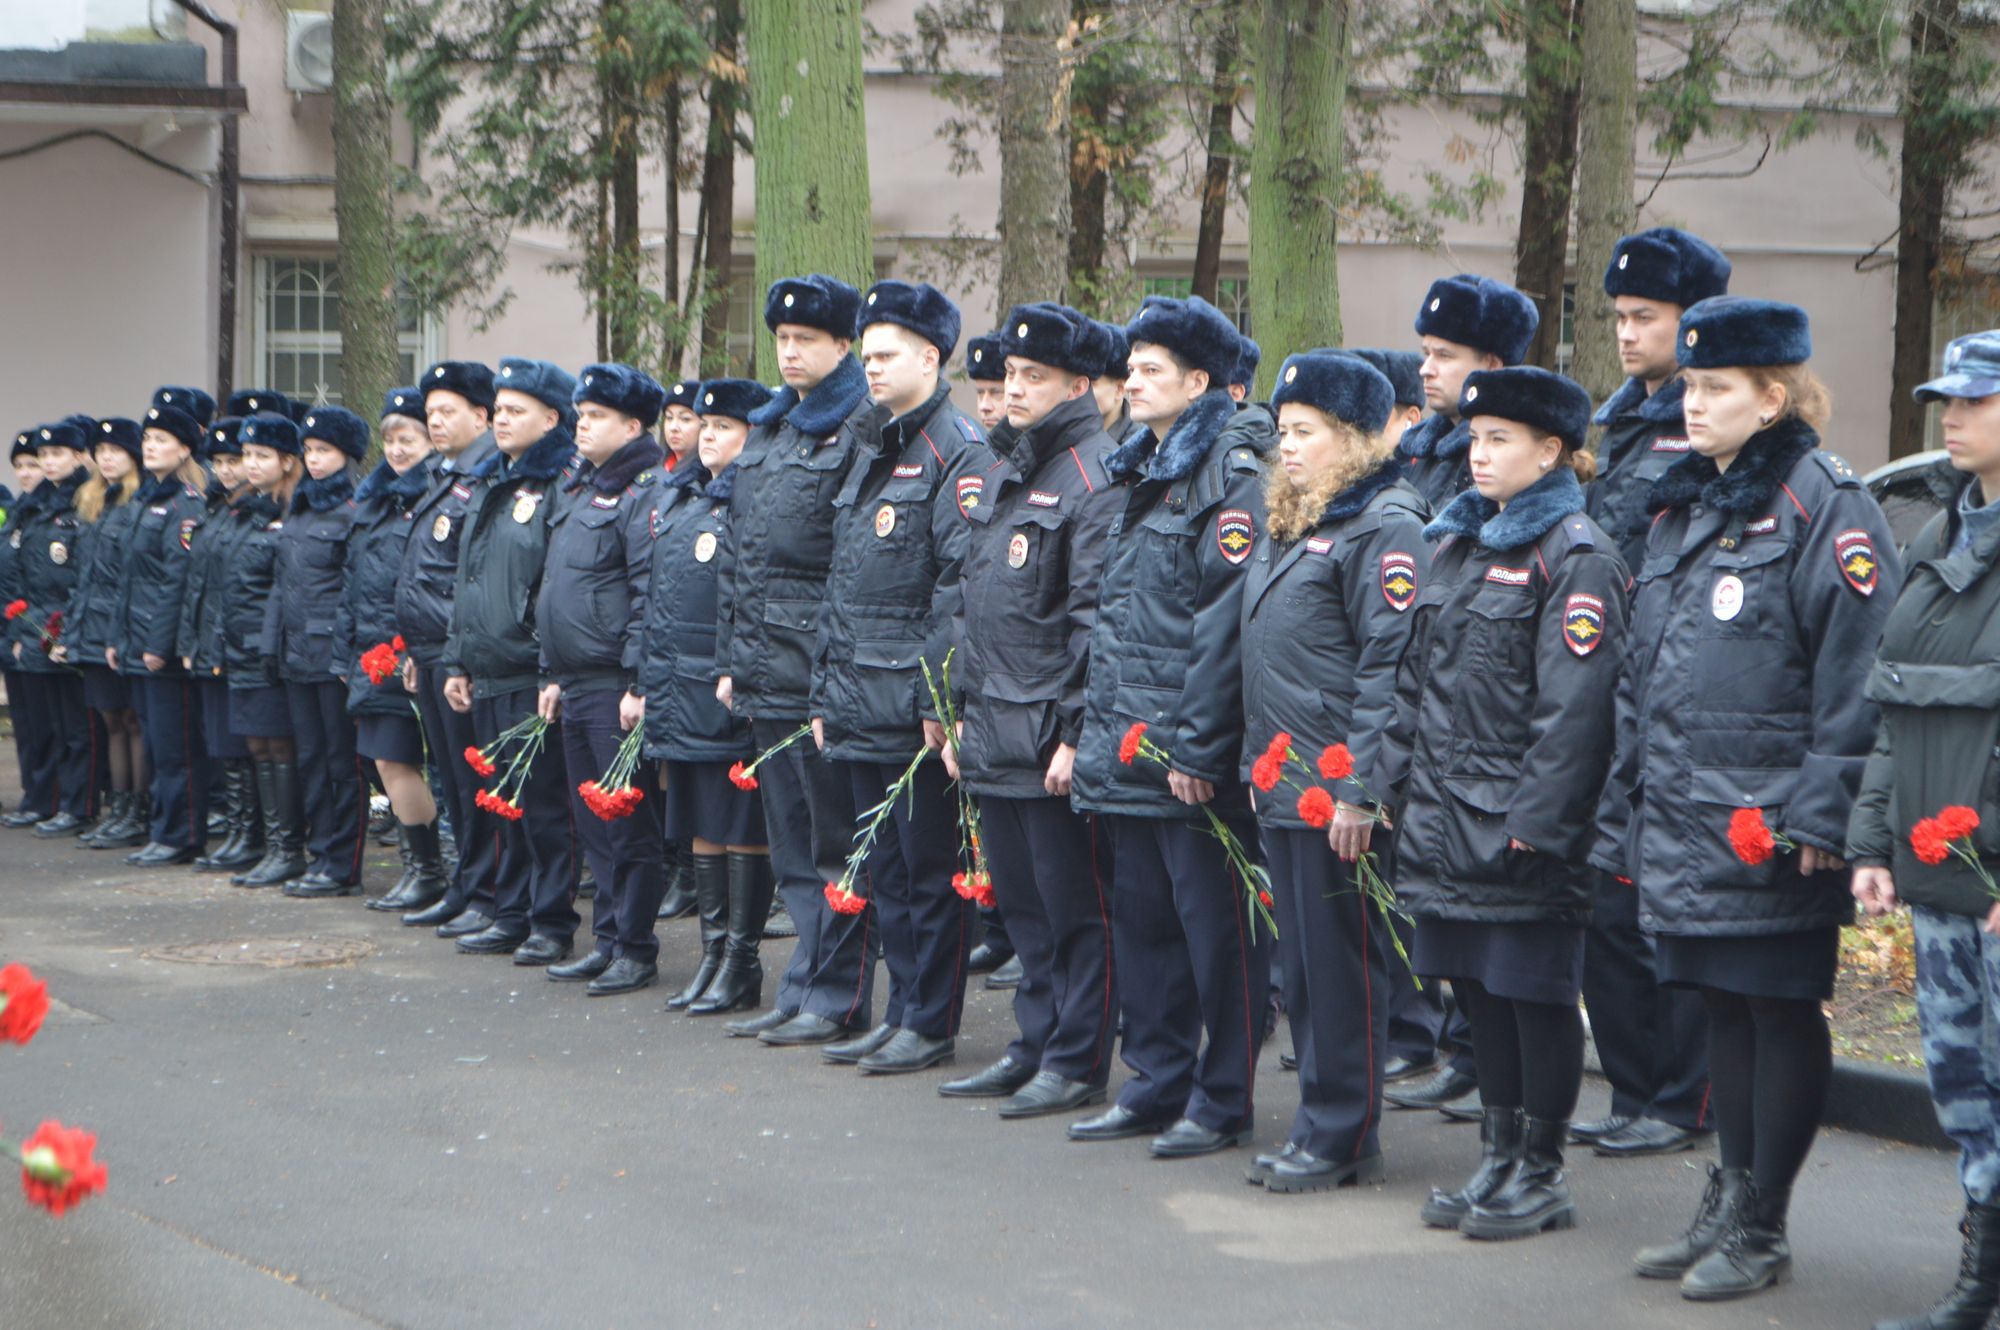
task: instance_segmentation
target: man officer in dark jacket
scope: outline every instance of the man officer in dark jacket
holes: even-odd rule
[[[775,282],[767,293],[764,320],[775,336],[783,391],[751,421],[753,430],[740,455],[719,577],[716,655],[717,699],[751,721],[753,742],[760,753],[784,741],[809,720],[812,659],[833,546],[834,503],[857,443],[849,418],[871,409],[861,364],[849,353],[861,304],[860,291],[832,277],[814,274]],[[872,1004],[874,914],[836,915],[824,897],[825,883],[838,879],[854,833],[854,811],[847,783],[813,744],[798,741],[759,767],[774,874],[798,936],[770,1012],[725,1026],[732,1036],[762,1038],[804,1015],[814,1018],[777,1037],[784,1043],[825,1043],[866,1027]]]
[[[1141,431],[1111,454],[1106,469],[1118,487],[1089,655],[1085,720],[1073,774],[1072,803],[1108,820],[1113,854],[1113,939],[1125,1023],[1124,1056],[1133,1073],[1112,1109],[1069,1128],[1073,1140],[1105,1140],[1159,1133],[1150,1148],[1158,1158],[1198,1155],[1240,1144],[1252,1129],[1255,1062],[1266,1017],[1271,941],[1246,912],[1246,890],[1198,810],[1207,804],[1249,845],[1256,834],[1238,767],[1242,730],[1239,610],[1246,568],[1262,519],[1263,457],[1274,445],[1267,412],[1238,409],[1223,386],[1241,351],[1236,329],[1205,301],[1150,298],[1129,326],[1128,401]],[[1148,759],[1121,761],[1122,740],[1136,722],[1170,758],[1166,769]],[[1234,426],[1261,415],[1265,432]]]
[[[575,449],[568,418],[575,379],[548,362],[507,357],[502,359],[494,410],[496,449],[473,471],[454,591],[450,629],[441,659],[447,704],[472,718],[476,741],[483,746],[539,709],[540,659],[535,622],[551,519]],[[522,818],[510,821],[485,812],[479,834],[497,834],[499,841],[494,915],[487,929],[458,937],[459,951],[486,954],[512,953],[518,965],[549,965],[568,958],[580,919],[574,905],[578,879],[562,756],[562,726],[552,723],[519,797]]]
[[[1424,358],[1420,372],[1426,401],[1433,414],[1404,432],[1397,451],[1409,467],[1409,477],[1436,513],[1471,484],[1468,459],[1471,433],[1458,414],[1459,395],[1466,377],[1473,371],[1520,364],[1539,327],[1539,314],[1532,302],[1510,286],[1476,274],[1459,274],[1433,282],[1414,321]]]
[[[1000,458],[986,473],[979,504],[967,512],[970,531],[955,631],[954,691],[963,694],[963,729],[948,752],[955,772],[978,799],[986,859],[1023,967],[1013,1004],[1018,1033],[1000,1060],[970,1077],[939,1086],[947,1097],[1003,1097],[1002,1118],[1041,1116],[1103,1101],[1116,1016],[1110,959],[1108,883],[1099,871],[1089,819],[1068,804],[1073,768],[1084,722],[1084,687],[1107,533],[1121,496],[1103,467],[1116,442],[1105,430],[1091,380],[1103,371],[1111,340],[1079,311],[1037,303],[1011,309],[1002,328],[1015,334],[1007,360],[1008,417],[989,444]]]
[[[1610,874],[1598,874],[1585,947],[1583,989],[1594,1040],[1613,1093],[1607,1116],[1573,1125],[1571,1138],[1594,1145],[1599,1155],[1632,1157],[1684,1150],[1713,1128],[1709,1108],[1707,1015],[1698,991],[1661,987],[1656,979],[1653,941],[1638,927],[1638,890]],[[1732,266],[1721,253],[1697,237],[1672,228],[1656,228],[1621,238],[1604,274],[1604,289],[1614,300],[1619,358],[1629,380],[1599,409],[1598,478],[1586,488],[1587,511],[1619,544],[1628,568],[1636,575],[1643,563],[1650,518],[1644,502],[1654,482],[1691,451],[1681,406],[1684,387],[1676,357],[1680,317],[1685,307],[1726,292]]]
[[[650,507],[665,451],[652,435],[666,392],[649,374],[616,363],[586,365],[574,391],[580,466],[563,487],[550,535],[537,619],[544,684],[539,705],[545,719],[561,719],[572,819],[599,887],[594,904],[595,947],[589,955],[549,969],[552,981],[588,980],[589,996],[635,991],[656,982],[658,946],[654,925],[666,884],[656,768],[642,757],[630,778],[642,796],[632,813],[606,819],[579,792],[586,782],[599,781],[613,764],[626,735],[619,703],[637,676],[651,569]]]

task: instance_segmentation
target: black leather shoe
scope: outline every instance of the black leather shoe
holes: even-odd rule
[[[968,974],[985,974],[997,970],[1015,955],[1010,949],[999,948],[983,940],[979,945],[975,946],[969,954],[967,964]]]
[[[1170,1159],[1196,1157],[1240,1145],[1249,1135],[1248,1129],[1232,1132],[1222,1132],[1211,1129],[1190,1119],[1182,1118],[1153,1139],[1148,1149],[1154,1157]]]
[[[852,1065],[884,1046],[896,1034],[897,1027],[885,1022],[857,1038],[824,1046],[821,1053],[822,1059],[830,1064]]]
[[[573,945],[570,940],[556,938],[543,933],[531,932],[528,938],[513,953],[513,963],[522,966],[555,966],[568,959],[572,955]]]
[[[147,867],[168,866],[192,863],[201,851],[193,847],[176,847],[154,842],[126,857],[125,862],[137,866]]]
[[[288,897],[306,899],[324,899],[360,895],[362,888],[360,882],[345,882],[320,873],[310,873],[304,877],[285,883],[280,890]]]
[[[1447,1122],[1468,1123],[1476,1123],[1480,1120],[1482,1107],[1481,1103],[1475,1094],[1454,1102],[1441,1105],[1438,1111]]]
[[[1298,1060],[1296,1054],[1288,1052],[1281,1052],[1279,1056],[1279,1062],[1281,1069],[1288,1071],[1296,1071],[1298,1067]]]
[[[482,912],[467,909],[451,917],[437,927],[436,934],[439,938],[454,939],[483,932],[491,928],[493,920]]]
[[[1415,1085],[1393,1090],[1384,1090],[1384,1101],[1400,1108],[1419,1109],[1440,1109],[1477,1091],[1477,1077],[1447,1065],[1430,1078]]]
[[[1269,1167],[1263,1184],[1268,1192],[1292,1194],[1326,1191],[1344,1187],[1382,1182],[1386,1175],[1383,1157],[1379,1154],[1359,1160],[1338,1163],[1319,1158],[1302,1149],[1278,1157]]]
[[[726,1022],[724,1028],[728,1036],[735,1038],[758,1038],[764,1033],[785,1025],[799,1014],[795,1011],[785,1011],[774,1008],[757,1016],[741,1020]]]
[[[789,913],[781,895],[773,893],[771,905],[761,932],[761,937],[767,939],[793,939],[797,937],[797,928]]]
[[[631,957],[619,957],[598,977],[589,982],[585,991],[588,996],[607,996],[642,990],[653,985],[659,979],[656,963]]]
[[[853,1029],[812,1013],[800,1012],[781,1024],[758,1033],[759,1041],[771,1046],[786,1047],[828,1044],[855,1033]]]
[[[554,982],[573,982],[595,980],[611,967],[612,959],[608,952],[594,949],[584,955],[566,963],[551,963],[547,977]],[[528,942],[523,944],[522,952],[539,940],[531,936]],[[516,952],[517,961],[521,952]]]
[[[1003,991],[1017,988],[1022,981],[1024,974],[1023,964],[1019,956],[1015,954],[985,978],[984,987],[990,990]]]
[[[1011,1120],[1052,1115],[1102,1103],[1108,1093],[1104,1085],[1073,1081],[1052,1072],[1039,1071],[1026,1085],[1000,1105],[997,1111],[1000,1118]]]
[[[482,931],[459,937],[455,945],[460,952],[470,954],[508,954],[516,950],[527,938],[527,930],[518,928],[510,928],[494,925]]]
[[[1621,1130],[1598,1138],[1595,1143],[1595,1153],[1600,1156],[1618,1158],[1635,1158],[1684,1152],[1706,1142],[1711,1133],[1692,1130],[1655,1119],[1642,1117]]]
[[[76,816],[64,810],[34,824],[33,832],[36,836],[51,839],[63,836],[78,834],[90,825],[87,820]]]
[[[1594,1144],[1601,1138],[1621,1131],[1637,1120],[1634,1116],[1612,1112],[1600,1118],[1573,1123],[1570,1132],[1570,1141],[1579,1144]]]
[[[1301,1153],[1298,1145],[1288,1140],[1279,1151],[1260,1153],[1254,1157],[1251,1165],[1244,1172],[1245,1181],[1251,1185],[1262,1186],[1267,1181],[1271,1171],[1280,1160],[1289,1159]]]
[[[933,1038],[905,1029],[897,1032],[883,1048],[861,1059],[857,1066],[864,1074],[886,1075],[911,1073],[952,1061],[955,1056],[955,1041],[952,1037]]]
[[[940,1083],[936,1089],[940,1096],[956,1098],[1008,1098],[1036,1077],[1038,1068],[1004,1055],[1000,1060],[972,1075]]]
[[[1411,1080],[1434,1073],[1437,1067],[1437,1059],[1434,1055],[1426,1059],[1420,1060],[1398,1057],[1390,1059],[1384,1069],[1383,1078],[1384,1084]]]
[[[0,817],[0,825],[16,829],[33,826],[47,819],[44,815],[28,809],[20,809]]]
[[[1102,1114],[1070,1125],[1066,1131],[1070,1140],[1086,1142],[1121,1140],[1146,1135],[1156,1135],[1172,1124],[1172,1119],[1144,1116],[1119,1104],[1114,1104]]]

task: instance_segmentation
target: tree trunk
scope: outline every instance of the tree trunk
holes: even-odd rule
[[[1001,157],[1001,259],[997,300],[1002,313],[1014,304],[1067,299],[1067,261],[1071,227],[1067,73],[1064,66],[1069,17],[1067,0],[1002,0],[1000,141]]]
[[[1927,409],[1912,398],[1912,390],[1931,376],[1937,276],[1944,249],[1944,218],[1950,183],[1962,165],[1965,147],[1952,132],[1949,100],[1959,91],[1952,86],[1961,8],[1958,0],[1932,0],[1910,6],[1910,63],[1905,86],[1899,172],[1899,224],[1895,277],[1889,448],[1892,459],[1923,450]]]
[[[664,348],[662,358],[662,370],[678,378],[685,345],[684,324],[674,320],[674,312],[681,307],[681,285],[679,239],[680,223],[680,160],[682,149],[682,82],[677,78],[669,81],[663,101],[665,171],[664,175],[665,207],[663,254],[662,299]]]
[[[1616,348],[1614,308],[1598,277],[1608,266],[1618,238],[1632,231],[1637,221],[1633,197],[1637,119],[1637,0],[1583,0],[1580,22],[1581,88],[1577,156],[1577,289],[1574,320],[1576,349],[1572,374],[1591,394],[1594,401],[1602,401],[1621,385],[1623,377]]]
[[[740,85],[725,74],[716,74],[711,83],[707,136],[705,142],[698,228],[703,235],[700,373],[705,378],[728,373],[728,345],[733,263],[733,207],[736,149],[736,124],[742,93]],[[741,21],[737,0],[715,0],[713,50],[724,63],[736,62]]]
[[[1237,69],[1239,37],[1238,26],[1241,0],[1224,0],[1216,14],[1205,169],[1202,187],[1192,286],[1193,293],[1214,304],[1218,297],[1221,256],[1235,148],[1233,124],[1240,86]]]
[[[1067,281],[1070,304],[1093,316],[1102,312],[1106,296],[1106,258],[1110,169],[1100,145],[1111,111],[1107,89],[1097,80],[1071,81],[1068,123],[1070,144],[1069,195],[1071,222],[1068,250]],[[1071,16],[1079,30],[1102,0],[1074,0]]]
[[[1524,166],[1522,199],[1516,247],[1515,285],[1536,304],[1541,322],[1524,363],[1556,369],[1563,287],[1566,278],[1571,188],[1576,162],[1580,90],[1576,30],[1578,0],[1528,0],[1523,109]]]
[[[608,352],[611,360],[626,361],[636,358],[643,338],[636,289],[641,270],[639,98],[629,56],[613,53],[629,42],[631,26],[625,0],[602,0],[603,47],[595,67],[603,90],[606,141],[602,144],[610,186],[610,235],[604,270],[604,297],[607,308]]]
[[[1255,334],[1268,350],[1259,369],[1255,396],[1267,397],[1283,355],[1297,349],[1342,343],[1336,243],[1337,207],[1344,172],[1343,109],[1348,74],[1350,5],[1347,0],[1266,0],[1256,51],[1255,101],[1250,188],[1251,306],[1256,318]]]
[[[819,271],[865,288],[873,277],[872,220],[863,96],[861,0],[759,0],[745,9],[751,109],[756,135],[757,196],[765,205],[757,210],[756,274],[760,291],[781,278]],[[769,376],[775,364],[775,347],[767,332],[760,334],[753,372]]]
[[[339,398],[370,420],[389,390],[401,381],[395,302],[395,242],[391,186],[392,164],[384,0],[342,0],[333,13],[335,195],[340,283],[341,382]]]

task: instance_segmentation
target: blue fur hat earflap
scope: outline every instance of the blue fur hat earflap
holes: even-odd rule
[[[699,385],[697,397],[692,408],[701,416],[720,416],[748,422],[756,411],[772,401],[775,395],[770,388],[754,380],[735,378],[724,378],[707,381]]]
[[[652,376],[631,366],[613,362],[587,364],[574,384],[570,400],[576,406],[590,401],[638,420],[644,429],[653,429],[666,402],[666,390]]]
[[[1489,353],[1511,366],[1522,361],[1539,327],[1539,315],[1532,301],[1510,285],[1474,274],[1459,274],[1433,282],[1416,317],[1415,330],[1420,336],[1432,336]]]
[[[856,338],[873,324],[888,323],[903,327],[929,342],[938,349],[941,362],[949,358],[957,344],[961,329],[960,311],[953,301],[928,283],[911,283],[898,280],[884,280],[875,284],[867,293],[857,320]]]
[[[1009,310],[1000,333],[1004,353],[1078,375],[1094,377],[1101,369],[1106,347],[1102,338],[1095,335],[1087,318],[1072,308],[1051,302],[1038,302],[1014,306]]]
[[[974,382],[1002,382],[1005,377],[1005,351],[1002,338],[998,332],[991,332],[967,341],[965,358],[967,378]]]
[[[1628,296],[1686,307],[1727,292],[1732,266],[1722,253],[1703,239],[1673,227],[1656,227],[1620,238],[1604,275],[1604,290],[1609,297]]]
[[[198,388],[168,385],[157,388],[149,405],[153,407],[173,407],[196,422],[198,428],[205,428],[210,420],[214,418],[216,404],[212,396]]]
[[[199,453],[206,426],[189,413],[173,405],[157,405],[149,408],[142,423],[143,428],[161,430],[171,435],[192,453]]]
[[[1802,308],[1787,303],[1724,295],[1699,302],[1682,313],[1677,359],[1681,366],[1700,369],[1797,365],[1811,359],[1812,347],[1808,315]]]
[[[339,405],[316,406],[304,419],[299,428],[301,440],[316,439],[331,445],[355,461],[361,461],[368,452],[371,440],[371,431],[368,423],[352,411]]]
[[[419,380],[419,386],[427,397],[432,391],[449,391],[465,399],[468,403],[491,411],[494,404],[495,383],[493,369],[480,362],[447,360],[434,363]]]
[[[1148,296],[1125,330],[1131,347],[1148,342],[1166,348],[1191,368],[1206,370],[1212,390],[1227,387],[1242,355],[1244,340],[1227,317],[1202,298],[1193,295],[1183,300],[1160,296]]]
[[[1476,371],[1468,375],[1462,388],[1459,407],[1460,420],[1483,415],[1520,423],[1560,438],[1569,449],[1581,449],[1593,407],[1588,391],[1574,381],[1539,367],[1519,366],[1494,370]]]
[[[861,293],[852,286],[826,274],[808,274],[804,276],[779,279],[767,291],[764,314],[767,327],[774,332],[783,323],[815,328],[842,339],[853,339],[861,306]]]
[[[1384,428],[1393,409],[1395,392],[1389,379],[1364,359],[1332,351],[1309,351],[1288,356],[1280,370],[1270,401],[1273,412],[1290,402],[1313,407],[1372,436]]]
[[[255,444],[283,454],[300,457],[302,448],[297,425],[287,416],[259,413],[244,419],[238,433],[239,443],[245,446]]]

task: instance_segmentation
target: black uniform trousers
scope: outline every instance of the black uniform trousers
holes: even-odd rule
[[[1613,874],[1597,874],[1592,917],[1586,932],[1582,986],[1592,1034],[1606,1078],[1612,1086],[1612,1112],[1617,1115],[1652,1118],[1688,1129],[1712,1130],[1714,1125],[1709,1106],[1708,1021],[1705,1005],[1698,989],[1661,986],[1656,978],[1654,941],[1638,927],[1638,887],[1618,882]]]
[[[207,756],[203,741],[200,701],[195,682],[183,674],[147,673],[127,677],[133,703],[140,719],[144,743],[152,766],[153,815],[150,833],[152,842],[177,848],[206,848],[209,782]]]
[[[331,677],[325,682],[286,682],[284,688],[295,741],[302,796],[308,826],[309,871],[343,883],[356,883],[361,877],[368,811],[365,779],[355,746],[354,727],[346,709],[348,685]]]
[[[842,772],[817,750],[809,734],[763,764],[758,772],[774,878],[799,935],[774,999],[777,1011],[810,1013],[846,1026],[866,1024],[871,1013],[877,921],[873,905],[856,915],[835,915],[825,898],[825,884],[840,879],[855,831],[853,794]],[[798,723],[754,718],[751,736],[759,754],[786,739]],[[890,876],[888,866],[870,878]],[[868,883],[871,895],[882,883]]]
[[[1269,863],[1285,985],[1284,996],[1298,1063],[1300,1102],[1291,1127],[1289,1141],[1318,1158],[1343,1165],[1380,1155],[1383,1071],[1387,1049],[1393,966],[1409,981],[1409,968],[1398,958],[1380,911],[1357,887],[1352,866],[1340,862],[1323,831],[1266,828],[1261,832]]]
[[[620,691],[603,689],[576,695],[565,693],[562,700],[562,741],[572,803],[571,815],[597,887],[593,922],[596,950],[610,956],[626,956],[653,963],[659,952],[655,921],[665,890],[663,835],[656,763],[642,758],[632,776],[634,786],[646,794],[631,815],[607,821],[598,817],[583,801],[577,787],[602,776],[612,764],[627,734],[619,724]]]
[[[14,723],[25,764],[33,752],[33,777],[24,772],[24,793],[20,807],[51,815],[62,810],[78,817],[94,817],[102,764],[101,720],[85,704],[82,677],[69,669],[58,673],[15,671],[7,679]]]
[[[983,797],[978,802],[986,860],[1023,974],[1014,992],[1013,1011],[1019,1033],[1006,1052],[1015,1061],[1078,1082],[1101,1086],[1108,1081],[1117,1010],[1112,952],[1109,883],[1095,855],[1091,817],[1074,812],[1066,798]]]
[[[503,819],[479,809],[474,827],[498,831],[498,858],[493,918],[496,926],[509,929],[527,928],[564,944],[572,941],[581,921],[575,906],[579,874],[566,777],[564,725],[550,726],[517,800],[524,813],[519,821]],[[477,744],[484,745],[537,711],[539,689],[530,687],[484,697],[474,696],[471,715]],[[513,750],[496,760],[503,774]]]
[[[1125,1028],[1121,1054],[1134,1075],[1120,1089],[1119,1104],[1145,1118],[1186,1117],[1214,1131],[1236,1132],[1252,1126],[1255,1065],[1267,1018],[1271,939],[1261,925],[1254,929],[1246,911],[1244,889],[1199,810],[1190,808],[1185,819],[1107,814],[1113,845],[1112,923],[1115,963]],[[1256,829],[1247,819],[1231,827],[1245,846],[1255,845]]]
[[[960,865],[957,799],[940,759],[927,758],[918,766],[907,790],[899,796],[881,827],[869,857],[871,893],[893,992],[902,1000],[897,1026],[930,1038],[955,1037],[961,1023],[975,910],[951,883]],[[833,764],[846,775],[857,814],[880,803],[889,787],[903,774],[904,764],[838,761]]]
[[[465,750],[478,744],[471,714],[454,711],[444,697],[445,672],[435,664],[419,664],[416,700],[429,754],[432,779],[442,792],[442,802],[449,810],[451,827],[458,854],[457,867],[448,886],[446,900],[454,916],[470,908],[490,918],[494,912],[500,834],[492,819],[476,808],[474,799],[482,784],[464,761]]]

